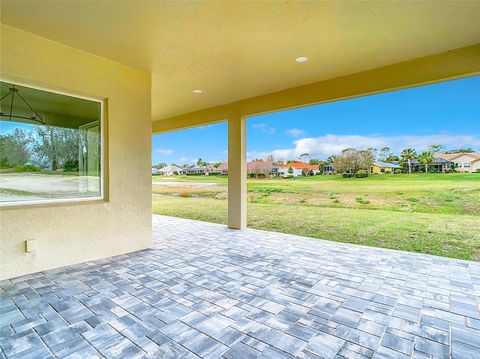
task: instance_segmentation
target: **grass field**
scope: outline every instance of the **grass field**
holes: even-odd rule
[[[272,179],[248,180],[248,227],[295,234],[317,238],[426,253],[450,257],[480,261],[480,174],[416,174],[412,175],[377,175],[362,179],[345,179],[338,176],[320,176],[292,179]],[[227,216],[227,177],[183,176],[168,178],[154,176],[153,181],[153,209],[154,213],[226,224]]]

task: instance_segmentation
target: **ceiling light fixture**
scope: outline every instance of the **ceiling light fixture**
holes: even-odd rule
[[[308,61],[308,57],[302,56],[298,57],[294,60],[298,63],[304,63]]]
[[[198,94],[204,93],[203,92],[203,90],[199,89],[195,89],[194,88],[193,93]]]
[[[0,118],[10,121],[17,119],[27,120],[39,123],[44,125],[45,122],[43,118],[21,94],[18,88],[16,88],[14,84],[5,95],[0,98],[0,105],[3,101],[8,109],[8,113],[1,111],[0,114]],[[28,116],[18,113],[13,113],[16,108],[15,103],[19,102],[25,106],[31,111],[32,115]],[[15,102],[16,98],[20,99]]]

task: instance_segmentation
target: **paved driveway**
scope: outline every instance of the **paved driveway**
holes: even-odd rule
[[[480,264],[423,255],[330,242],[255,230],[235,231],[219,225],[159,216],[153,216],[155,249],[40,273],[1,282],[1,352],[8,358],[91,358],[96,357],[119,358],[276,358],[480,358]]]

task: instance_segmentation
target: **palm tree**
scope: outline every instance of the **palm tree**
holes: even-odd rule
[[[417,154],[415,150],[411,148],[406,148],[408,149],[404,149],[401,153],[401,158],[408,163],[409,174],[413,173],[412,172],[412,170],[411,161],[417,157]]]
[[[423,151],[418,157],[419,162],[423,164],[425,167],[425,172],[428,173],[428,166],[434,161],[434,157],[432,152],[430,151]]]
[[[310,156],[309,153],[304,153],[299,156],[299,160],[303,162],[307,162]]]
[[[429,152],[433,153],[431,154],[436,154],[441,153],[445,151],[445,147],[446,146],[437,144],[438,145],[430,145],[429,148]]]

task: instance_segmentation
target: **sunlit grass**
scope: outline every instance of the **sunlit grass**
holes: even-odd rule
[[[417,174],[413,175],[377,175],[362,179],[345,179],[340,176],[319,176],[293,179],[249,179],[247,183],[248,191],[248,225],[253,228],[296,234],[310,237],[432,254],[463,259],[480,260],[480,174]],[[166,179],[155,178],[155,182],[210,183],[209,187],[195,186],[188,187],[190,198],[173,197],[180,189],[172,187],[154,187],[156,194],[153,199],[153,209],[155,213],[225,224],[227,220],[227,178],[219,176],[202,177],[194,176],[184,176]]]

